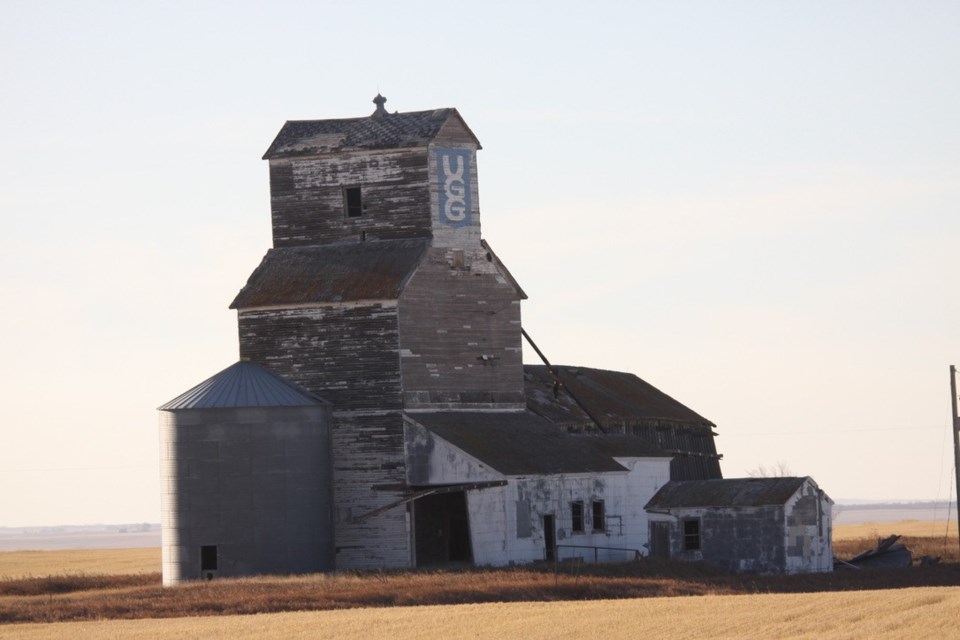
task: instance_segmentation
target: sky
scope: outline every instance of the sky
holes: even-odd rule
[[[813,1],[513,2],[44,2],[5,0],[0,25],[0,297],[0,527],[159,521],[158,407],[238,358],[236,314],[227,307],[271,243],[268,169],[261,157],[285,120],[368,116],[379,90],[391,112],[456,107],[484,145],[478,159],[482,233],[526,291],[523,325],[553,363],[631,371],[715,422],[725,477],[780,463],[797,475],[811,475],[835,500],[946,500],[954,494],[948,365],[960,363],[960,6],[955,2]]]

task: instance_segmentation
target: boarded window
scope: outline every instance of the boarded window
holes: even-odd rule
[[[347,217],[360,217],[363,213],[363,209],[361,189],[359,186],[353,186],[351,187],[344,187],[343,191],[344,197],[344,210]]]
[[[575,533],[582,533],[585,531],[584,518],[584,503],[581,501],[575,501],[571,503],[571,509],[572,523],[571,530]]]
[[[700,519],[687,519],[683,521],[684,549],[688,551],[695,550],[700,550],[701,546],[700,531]]]
[[[518,500],[516,503],[517,526],[517,538],[527,538],[531,537],[530,505],[529,500]]]
[[[605,522],[605,512],[604,501],[593,501],[592,506],[592,523],[593,531],[597,532],[606,531]]]

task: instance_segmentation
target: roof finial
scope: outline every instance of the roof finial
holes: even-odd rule
[[[378,92],[377,96],[372,100],[376,105],[376,109],[372,116],[375,117],[383,116],[388,114],[384,106],[387,99]]]

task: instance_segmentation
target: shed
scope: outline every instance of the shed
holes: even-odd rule
[[[702,560],[734,572],[788,573],[827,572],[833,569],[831,500],[810,477],[782,477],[778,478],[745,478],[670,482],[663,486],[644,507],[650,515],[650,555],[685,560]]]

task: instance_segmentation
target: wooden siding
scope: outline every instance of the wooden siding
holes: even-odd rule
[[[427,149],[421,148],[398,151],[376,151],[341,153],[290,160],[271,160],[270,165],[271,198],[274,247],[322,244],[346,240],[357,240],[365,233],[367,239],[389,239],[430,236]],[[347,217],[344,210],[343,189],[347,186],[361,186],[364,212],[361,216]]]
[[[452,146],[467,147],[475,150],[478,148],[477,141],[464,122],[458,115],[451,115],[442,126],[433,140],[433,144],[439,146]]]
[[[368,413],[344,411],[334,413],[333,443],[334,457],[334,500],[337,507],[335,526],[336,568],[391,568],[412,566],[407,510],[403,505],[368,518],[356,520],[362,516],[399,499],[404,492],[406,476],[402,414],[398,412],[376,412]]]
[[[402,487],[406,477],[401,406],[396,302],[330,305],[293,309],[251,310],[239,312],[241,357],[263,365],[334,404],[333,445],[334,501],[337,507],[335,527],[337,568],[409,567],[411,557],[405,510],[399,507],[359,523],[352,519],[396,500],[403,491],[377,489],[384,486]]]
[[[695,480],[721,479],[720,457],[717,453],[714,435],[711,428],[703,425],[692,425],[663,420],[604,420],[602,425],[606,433],[617,434],[634,435],[668,453],[673,455],[670,467],[670,479],[678,481]],[[590,432],[596,430],[596,425],[590,421],[557,423],[559,427],[572,432]]]
[[[438,248],[432,248],[402,294],[399,304],[400,364],[405,408],[478,407],[511,406],[519,408],[525,404],[520,329],[520,295],[486,257],[486,252],[478,246],[473,251]]]
[[[397,350],[397,308],[394,302],[373,303],[337,304],[303,308],[263,310],[240,310],[239,315],[240,358],[256,362],[333,404],[336,409],[400,410],[400,377]]]
[[[720,466],[720,457],[717,453],[713,432],[709,427],[682,425],[666,422],[659,423],[650,421],[625,426],[621,432],[638,436],[656,445],[664,451],[674,455],[670,465],[670,480],[701,480],[722,478]]]

